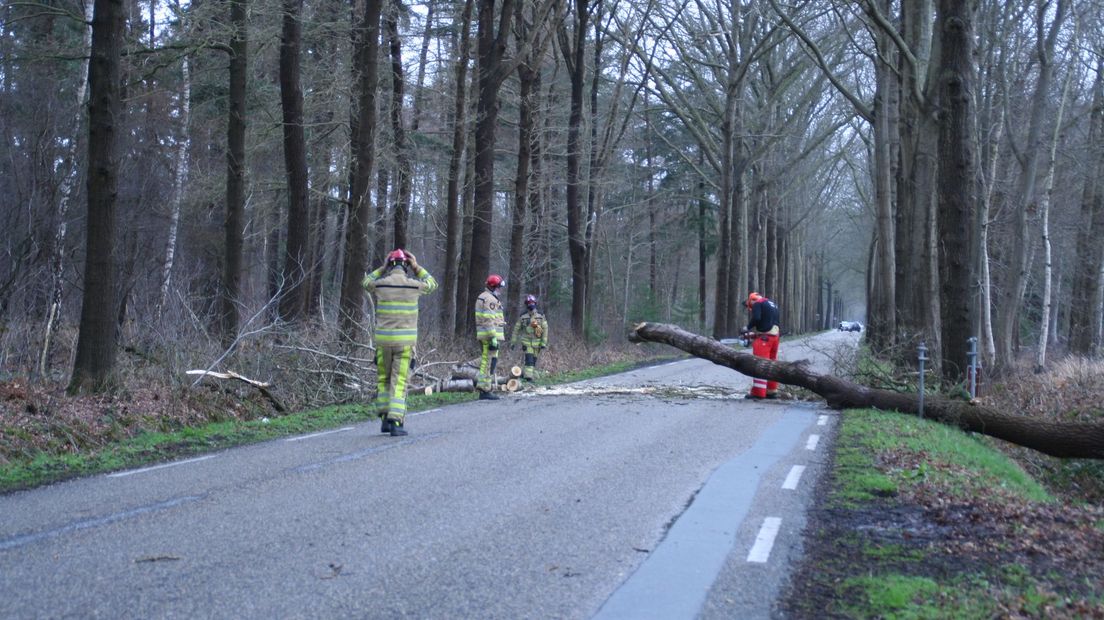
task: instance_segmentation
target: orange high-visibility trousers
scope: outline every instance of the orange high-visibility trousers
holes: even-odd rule
[[[780,337],[777,335],[760,335],[755,338],[752,345],[753,353],[755,356],[773,360],[777,359]],[[778,388],[777,382],[759,378],[753,378],[753,383],[751,394],[753,397],[766,398],[768,394],[774,394]]]

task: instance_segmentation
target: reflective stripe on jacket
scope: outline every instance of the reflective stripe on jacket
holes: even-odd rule
[[[546,347],[548,340],[548,325],[545,317],[534,309],[525,313],[520,316],[512,332],[511,342],[515,344],[519,342],[524,345]]]
[[[489,290],[484,290],[477,299],[475,305],[475,317],[478,340],[487,340],[496,339],[500,341],[506,340],[504,334],[505,322],[501,303],[496,295]]]
[[[416,344],[418,321],[418,300],[420,296],[434,291],[438,285],[436,281],[426,269],[420,267],[416,278],[408,275],[404,267],[396,265],[391,267],[382,267],[366,275],[361,285],[370,292],[374,292],[377,299],[375,336],[376,344],[386,346],[411,346]]]

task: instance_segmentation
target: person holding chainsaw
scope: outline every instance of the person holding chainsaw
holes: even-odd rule
[[[773,360],[777,359],[780,338],[779,309],[774,302],[756,292],[750,292],[745,305],[750,315],[750,320],[743,334],[751,344],[755,356]],[[751,392],[744,398],[751,399],[778,399],[778,382],[754,377]]]
[[[505,341],[504,331],[505,323],[502,306],[498,296],[498,290],[505,286],[505,281],[500,275],[492,274],[486,280],[486,290],[479,295],[475,304],[475,315],[477,338],[481,345],[481,358],[477,386],[480,400],[497,400],[498,396],[492,392],[494,385],[494,374],[497,364],[500,345]]]
[[[514,327],[511,339],[511,345],[518,346],[519,342],[524,351],[524,365],[522,378],[527,381],[533,382],[536,377],[536,366],[539,355],[548,345],[548,327],[546,318],[537,310],[537,297],[531,294],[525,297],[526,312],[521,315]]]
[[[407,382],[417,338],[418,318],[418,304],[420,296],[433,292],[439,285],[430,273],[418,264],[415,255],[401,249],[395,249],[387,255],[384,265],[366,275],[361,285],[376,297],[375,349],[378,381],[375,405],[381,419],[381,432],[396,436],[408,435],[404,427]]]

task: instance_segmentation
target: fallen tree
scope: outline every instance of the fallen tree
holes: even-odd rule
[[[631,330],[628,337],[631,342],[654,342],[663,343],[747,375],[805,388],[823,397],[832,409],[859,408],[873,408],[913,414],[919,414],[918,395],[866,387],[831,375],[822,375],[809,370],[807,361],[787,362],[773,361],[737,351],[712,339],[686,331],[675,325],[656,323],[641,323]],[[987,435],[1060,458],[1104,459],[1104,423],[1054,422],[1000,411],[972,402],[927,396],[925,400],[924,417],[967,430]]]

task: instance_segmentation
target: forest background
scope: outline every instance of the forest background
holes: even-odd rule
[[[393,246],[412,250],[442,285],[422,303],[420,357],[428,363],[474,357],[471,303],[489,272],[505,275],[507,319],[515,319],[525,294],[537,294],[553,325],[549,367],[573,367],[637,354],[621,344],[626,327],[639,320],[670,321],[717,337],[736,336],[745,319],[742,298],[753,289],[778,301],[789,334],[831,328],[840,320],[866,320],[869,350],[907,365],[923,341],[948,385],[962,380],[969,337],[977,337],[983,368],[994,377],[1027,367],[1042,370],[1054,356],[1100,354],[1104,238],[1104,10],[1094,0],[856,1],[475,0],[410,4],[380,0],[73,1],[5,2],[0,31],[0,362],[7,398],[122,390],[133,403],[197,408],[189,369],[232,370],[274,383],[289,408],[362,400],[371,389],[371,307],[358,282]],[[90,418],[119,415],[101,407]]]

